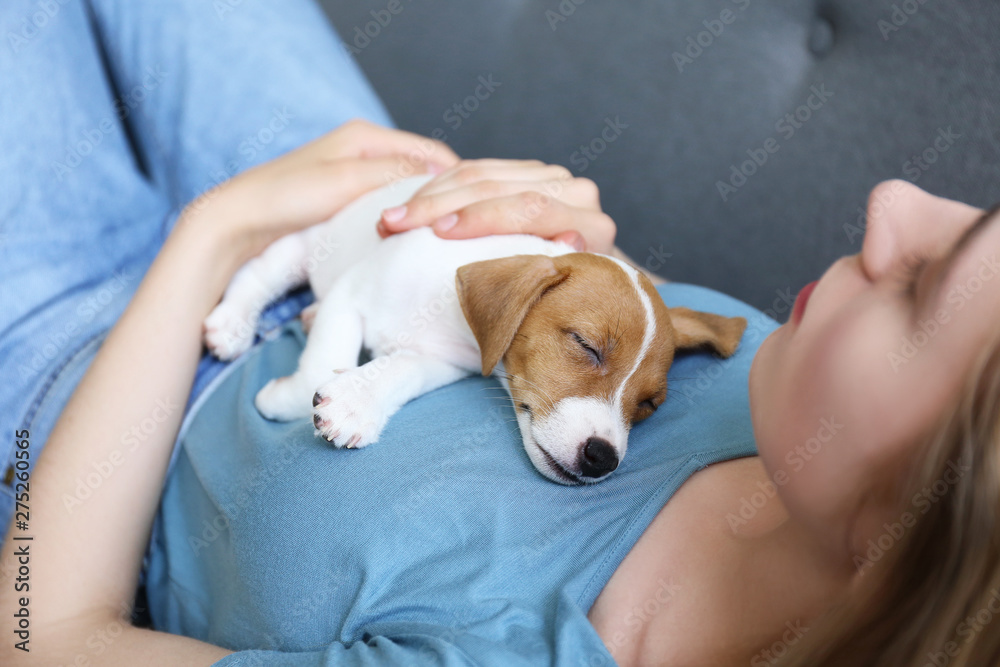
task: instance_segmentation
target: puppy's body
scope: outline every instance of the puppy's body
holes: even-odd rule
[[[615,469],[624,454],[630,423],[649,415],[666,395],[666,375],[676,346],[714,345],[721,354],[732,353],[740,336],[722,317],[694,315],[695,328],[714,330],[680,340],[665,306],[644,276],[617,259],[574,251],[570,246],[529,235],[504,235],[465,240],[443,240],[426,227],[381,240],[374,228],[382,210],[405,203],[429,178],[419,176],[370,193],[343,209],[333,220],[280,240],[238,272],[220,304],[206,320],[206,343],[217,356],[230,359],[249,347],[260,310],[280,293],[308,279],[318,301],[303,317],[315,316],[295,374],[269,382],[258,394],[255,405],[265,418],[284,421],[312,415],[318,433],[339,447],[363,447],[375,442],[390,416],[412,398],[476,372],[496,373],[513,399],[526,450],[538,471],[563,484],[595,481]],[[372,362],[356,366],[362,346],[371,350]]]

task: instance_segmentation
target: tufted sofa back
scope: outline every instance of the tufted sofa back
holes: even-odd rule
[[[464,157],[529,157],[562,164],[600,184],[604,208],[619,222],[619,246],[671,279],[707,285],[738,297],[783,319],[798,288],[819,276],[837,257],[860,250],[868,192],[882,179],[905,178],[934,193],[986,208],[1000,200],[1000,2],[996,0],[687,0],[646,1],[556,0],[465,0],[455,3],[402,0],[325,0],[321,3],[402,128],[442,136]]]

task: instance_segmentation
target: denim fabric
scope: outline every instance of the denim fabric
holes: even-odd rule
[[[189,416],[176,462],[165,487],[150,557],[148,596],[154,626],[239,651],[216,664],[222,666],[291,665],[610,665],[614,662],[585,616],[614,571],[667,500],[692,473],[712,463],[755,454],[747,388],[749,368],[759,344],[777,324],[741,302],[704,288],[674,284],[659,289],[667,304],[747,317],[751,321],[737,353],[726,361],[702,352],[679,354],[670,372],[668,399],[652,417],[633,428],[626,457],[615,472],[596,486],[566,487],[547,480],[534,469],[525,453],[509,401],[496,379],[474,376],[434,391],[406,404],[389,422],[379,442],[361,450],[336,450],[314,435],[310,419],[281,424],[264,420],[252,405],[256,392],[270,379],[293,371],[305,340],[296,321],[242,359]],[[650,590],[649,605],[667,604],[677,582],[664,582]]]
[[[216,184],[256,164],[266,161],[329,131],[355,116],[390,125],[387,113],[332,32],[322,13],[308,0],[219,2],[211,0],[136,2],[129,0],[5,0],[0,6],[0,353],[3,365],[0,404],[0,525],[7,526],[13,503],[11,479],[15,429],[29,429],[33,464],[58,416],[109,329],[120,316],[182,207]],[[195,389],[201,389],[221,365],[204,360]],[[302,304],[297,300],[273,311],[280,321]]]

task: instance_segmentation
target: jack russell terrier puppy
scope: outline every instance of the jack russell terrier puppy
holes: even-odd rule
[[[631,425],[650,416],[667,397],[667,373],[677,349],[707,347],[726,358],[735,352],[747,321],[666,306],[647,277],[625,262],[604,255],[578,252],[568,245],[529,235],[501,235],[463,240],[443,240],[426,227],[380,239],[375,227],[383,209],[405,204],[431,177],[421,176],[400,181],[360,197],[327,222],[279,239],[236,273],[223,298],[204,322],[205,345],[220,359],[229,360],[250,348],[260,313],[268,303],[307,279],[318,301],[302,314],[309,336],[294,375],[272,380],[258,392],[254,404],[266,419],[287,421],[312,415],[316,432],[338,448],[361,448],[376,442],[388,419],[408,401],[474,373],[495,374],[511,397],[527,455],[540,473],[560,484],[595,483],[616,469],[624,456]],[[360,367],[357,361],[363,346],[370,350],[372,360]]]

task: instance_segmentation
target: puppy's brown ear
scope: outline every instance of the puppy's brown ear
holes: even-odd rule
[[[550,257],[539,255],[521,255],[477,262],[460,267],[456,274],[457,293],[464,315],[481,349],[483,375],[489,375],[508,349],[516,333],[528,312],[544,291],[565,279],[568,275],[559,271]]]
[[[726,317],[720,315],[695,311],[685,307],[677,307],[668,309],[677,338],[676,345],[678,349],[687,349],[708,347],[724,358],[732,355],[736,350],[747,324],[746,319],[741,317]]]

